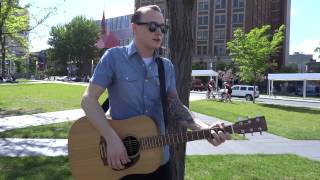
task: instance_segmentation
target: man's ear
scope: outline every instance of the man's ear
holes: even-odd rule
[[[131,23],[131,27],[134,35],[135,34],[136,34],[137,29],[137,25],[135,23]]]

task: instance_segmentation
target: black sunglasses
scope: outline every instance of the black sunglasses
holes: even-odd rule
[[[141,25],[148,25],[148,28],[150,32],[155,32],[157,29],[159,27],[162,33],[165,34],[167,32],[168,28],[168,26],[164,24],[159,24],[156,22],[137,22],[134,24]]]

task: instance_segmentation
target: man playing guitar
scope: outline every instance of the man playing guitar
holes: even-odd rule
[[[160,48],[163,37],[167,30],[164,18],[159,7],[155,5],[151,5],[138,8],[131,19],[131,24],[134,35],[134,40],[127,46],[111,48],[105,52],[97,66],[86,91],[83,96],[81,104],[86,115],[92,124],[100,133],[107,143],[107,157],[108,165],[115,169],[120,170],[124,168],[124,165],[130,161],[123,143],[115,131],[110,125],[106,119],[105,113],[98,103],[98,99],[103,92],[108,89],[111,110],[110,113],[112,119],[120,120],[139,115],[145,115],[151,117],[156,123],[159,128],[161,134],[165,134],[165,129],[162,110],[159,83],[159,77],[155,61],[156,55],[155,50]],[[190,129],[195,130],[209,128],[209,126],[194,118],[189,110],[179,100],[176,89],[175,80],[174,67],[170,60],[162,58],[164,66],[166,90],[168,99],[168,116],[175,119],[182,125]],[[169,163],[169,146],[163,147],[163,158],[160,168],[151,174],[129,175],[121,179],[171,179]],[[217,146],[226,141],[227,135],[222,131],[218,131],[217,133],[213,132],[213,138],[207,139],[212,145]],[[211,125],[223,128],[222,124]]]

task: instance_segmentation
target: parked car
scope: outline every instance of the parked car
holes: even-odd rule
[[[55,80],[62,81],[69,81],[69,77],[67,76],[62,76],[60,77],[59,77]]]
[[[251,100],[249,101],[253,100],[254,92],[254,86],[248,85],[235,85],[231,87],[232,91],[231,97],[244,97],[247,101]],[[258,87],[259,86],[255,86],[256,90],[255,94],[255,98],[258,98],[260,93]],[[222,94],[227,92],[227,90],[225,89],[220,89],[219,92],[222,93]]]
[[[204,84],[202,83],[201,79],[196,79],[192,80],[192,85],[191,90],[198,91],[204,91],[206,88]]]

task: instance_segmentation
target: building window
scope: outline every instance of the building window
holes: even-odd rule
[[[244,6],[244,0],[233,0],[233,8],[243,8]]]
[[[208,0],[200,0],[198,4],[198,7],[200,11],[204,10],[208,10]]]
[[[226,24],[226,15],[216,15],[215,18],[215,24]]]
[[[226,55],[225,54],[225,49],[226,51],[225,46],[226,45],[218,45],[214,46],[214,54],[220,56]]]
[[[208,54],[207,50],[208,50],[207,46],[197,46],[197,54],[198,56],[207,55]]]
[[[225,38],[225,31],[223,30],[216,30],[215,33],[215,40],[224,40]]]
[[[197,55],[200,56],[201,56],[201,46],[197,46]]]
[[[208,16],[199,16],[198,19],[198,25],[208,25]]]
[[[244,14],[233,14],[232,19],[232,23],[243,23],[244,21]]]
[[[216,0],[216,9],[225,9],[226,7],[226,0]]]
[[[208,38],[208,31],[198,31],[197,34],[197,40],[207,40]]]

